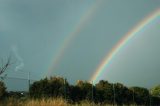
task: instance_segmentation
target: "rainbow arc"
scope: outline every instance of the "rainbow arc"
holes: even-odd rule
[[[139,23],[136,26],[123,36],[123,37],[111,50],[102,61],[99,65],[90,79],[90,82],[93,81],[93,83],[96,83],[101,74],[105,71],[106,71],[107,66],[109,66],[109,64],[113,58],[113,57],[117,56],[116,55],[124,46],[125,45],[135,36],[138,35],[139,32],[141,31],[152,22],[154,22],[154,20],[159,19],[160,19],[160,8],[158,8],[158,9],[154,11],[154,12],[150,14]]]

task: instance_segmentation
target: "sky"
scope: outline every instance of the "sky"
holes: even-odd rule
[[[68,79],[69,83],[74,83],[78,80],[89,80],[92,76],[96,69],[104,58],[122,37],[135,26],[151,13],[160,8],[160,0],[13,0],[0,0],[0,57],[5,60],[10,54],[14,63],[6,72],[9,77],[23,78],[28,79],[28,74],[30,71],[30,78],[33,79],[38,80],[47,76],[62,76]],[[130,42],[126,44],[124,48],[119,51],[117,55],[113,58],[111,63],[99,77],[99,79],[107,80],[111,82],[120,82],[130,86],[137,86],[150,87],[160,83],[160,78],[160,46],[159,48],[160,42],[160,15],[157,20],[151,25],[147,26],[143,32],[137,34]]]

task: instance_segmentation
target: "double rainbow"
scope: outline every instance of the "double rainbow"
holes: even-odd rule
[[[154,12],[150,14],[137,25],[134,28],[124,35],[124,37],[113,47],[109,53],[110,54],[107,54],[103,61],[99,64],[98,68],[96,69],[94,73],[90,79],[90,83],[92,80],[94,84],[95,83],[99,80],[98,79],[103,72],[105,71],[107,70],[105,70],[113,58],[113,57],[117,56],[116,55],[123,47],[128,42],[144,28],[150,24],[152,21],[153,23],[155,19],[160,19],[160,8],[158,8],[158,9],[154,11]]]
[[[65,52],[69,46],[70,44],[74,39],[81,31],[85,26],[87,22],[89,22],[93,16],[95,12],[99,6],[99,5],[103,2],[98,0],[94,2],[84,14],[80,19],[78,23],[73,31],[74,32],[72,32],[67,36],[59,47],[59,51],[58,49],[57,52],[55,56],[54,55],[53,59],[51,63],[51,65],[48,70],[48,71],[45,76],[51,75],[51,72],[54,71],[54,70],[57,66],[62,58]]]

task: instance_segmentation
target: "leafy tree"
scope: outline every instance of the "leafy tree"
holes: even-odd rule
[[[118,104],[130,104],[130,103],[132,100],[132,93],[127,87],[120,83],[116,83],[115,85],[114,83],[115,97],[115,102]]]
[[[0,99],[4,99],[2,98],[4,97],[6,93],[6,89],[5,85],[1,80],[0,83]]]
[[[79,87],[80,93],[80,99],[85,100],[85,99],[90,100],[92,100],[92,84],[86,81],[82,81],[80,80],[78,81],[77,82],[76,87]]]
[[[46,78],[44,79],[42,81],[42,79],[39,81],[34,82],[30,87],[29,92],[30,92],[30,96],[33,97],[43,97],[47,95],[48,96],[47,94],[49,93],[48,90],[49,85],[48,84],[48,79]]]
[[[149,100],[150,102],[149,98],[150,100],[149,95],[150,97],[149,92],[146,88],[138,87],[132,87],[130,88],[133,92],[134,90],[134,99],[136,104],[141,105],[149,105]]]
[[[80,94],[81,90],[80,87],[72,85],[70,86],[69,87],[69,99],[73,102],[78,102],[82,100],[82,97],[83,99],[81,92]]]
[[[64,97],[67,96],[68,92],[68,90],[67,90],[69,85],[67,81],[65,81],[67,80],[62,78],[62,77],[51,77],[49,81],[49,86],[48,91],[52,94],[50,95],[56,97],[60,96]]]
[[[6,59],[8,60],[4,63],[3,59],[1,59],[0,73],[0,75],[2,75],[12,63],[11,62],[11,56],[10,56]],[[0,99],[2,99],[6,93],[6,88],[4,82],[0,81]],[[2,81],[4,79],[6,75],[4,76],[2,76],[0,77]]]
[[[160,104],[160,98],[156,96],[151,96],[151,105],[155,106],[159,106]]]
[[[153,96],[157,96],[160,97],[160,85],[158,85],[156,86],[151,89],[151,93]]]
[[[129,88],[120,83],[116,83],[114,84],[110,83],[107,81],[102,80],[94,86],[90,83],[86,81],[80,81],[82,80],[77,81],[76,85],[69,85],[69,83],[64,78],[60,77],[50,77],[50,79],[46,78],[39,81],[34,82],[30,87],[30,93],[31,97],[36,97],[34,98],[41,97],[62,97],[73,103],[78,102],[78,103],[83,100],[87,100],[92,101],[93,99],[95,103],[101,103],[101,105],[108,104],[113,104],[114,102],[115,101],[117,105],[122,105],[124,104],[129,105],[135,103],[138,105],[150,105],[148,104],[155,105],[160,105],[160,98],[159,96],[149,95],[149,91],[145,88],[139,87],[133,87]],[[157,88],[154,88],[153,91],[157,91]]]
[[[96,101],[98,101],[102,103],[113,103],[113,89],[112,84],[111,84],[107,81],[102,80],[100,81],[99,82],[99,83],[95,85],[96,89]]]
[[[68,95],[68,91],[67,89],[69,85],[67,81],[64,79],[60,77],[51,77],[50,79],[44,78],[46,79],[42,79],[39,81],[34,82],[30,87],[30,93],[31,97],[64,97]]]

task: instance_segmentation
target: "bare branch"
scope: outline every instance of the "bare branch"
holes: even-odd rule
[[[13,64],[11,61],[11,54],[7,59],[6,63],[5,64],[2,58],[1,61],[2,63],[0,64],[2,64],[0,68],[0,75],[4,73],[11,64]]]

